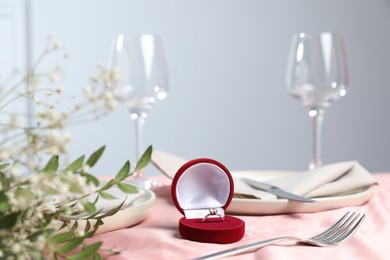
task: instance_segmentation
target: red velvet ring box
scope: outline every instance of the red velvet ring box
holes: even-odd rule
[[[234,184],[231,174],[225,166],[215,160],[204,158],[200,158],[185,163],[177,172],[173,179],[171,190],[173,201],[177,208],[184,216],[179,221],[179,232],[183,238],[195,241],[221,244],[237,242],[244,236],[245,230],[245,223],[241,219],[230,216],[225,216],[225,211],[229,205],[233,197],[234,189]]]

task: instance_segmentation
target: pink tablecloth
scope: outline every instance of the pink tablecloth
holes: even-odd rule
[[[246,222],[246,230],[245,235],[241,241],[231,244],[216,244],[193,242],[181,238],[178,232],[178,221],[181,216],[171,201],[170,186],[164,186],[154,191],[158,198],[153,213],[139,225],[129,228],[98,235],[91,239],[104,241],[104,248],[115,248],[121,250],[121,254],[109,257],[110,259],[189,259],[248,243],[283,235],[294,235],[309,237],[328,227],[332,223],[340,217],[347,211],[354,211],[362,213],[366,213],[367,217],[359,229],[351,239],[344,244],[336,247],[323,248],[301,245],[285,246],[275,245],[268,246],[256,251],[230,257],[229,259],[390,259],[390,174],[374,174],[379,183],[375,188],[373,195],[369,201],[363,205],[316,213],[264,216],[238,216]]]

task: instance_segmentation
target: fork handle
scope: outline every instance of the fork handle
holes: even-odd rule
[[[282,240],[291,239],[290,237],[278,237],[274,238],[260,241],[245,245],[240,246],[226,250],[211,254],[207,255],[194,259],[195,260],[208,260],[217,259],[223,257],[234,255],[248,251],[249,251],[260,248],[265,246]]]

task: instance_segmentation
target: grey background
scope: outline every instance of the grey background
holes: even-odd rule
[[[390,170],[390,120],[389,116],[390,48],[390,0],[321,0],[317,1],[305,0],[284,1],[280,0],[141,0],[33,0],[33,50],[35,55],[39,54],[48,34],[63,42],[71,57],[64,65],[67,71],[65,83],[66,93],[81,93],[81,89],[88,83],[89,76],[96,73],[96,62],[106,63],[112,38],[118,33],[156,33],[162,38],[169,70],[170,92],[165,100],[156,104],[145,125],[144,145],[152,144],[156,150],[164,150],[190,159],[198,157],[210,157],[220,161],[232,170],[306,170],[310,159],[311,125],[306,111],[299,102],[287,94],[284,82],[287,55],[291,34],[298,32],[337,31],[344,35],[350,71],[350,92],[331,106],[326,112],[323,131],[323,163],[329,163],[347,160],[357,160],[371,172],[385,172]],[[107,147],[105,155],[95,169],[96,174],[110,174],[117,171],[127,159],[132,158],[133,126],[129,115],[124,107],[119,106],[116,111],[101,121],[73,127],[67,129],[72,133],[71,156],[75,158],[82,154],[88,154],[105,143]]]

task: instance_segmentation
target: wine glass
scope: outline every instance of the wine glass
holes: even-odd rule
[[[321,166],[321,129],[325,110],[335,100],[346,95],[349,88],[349,82],[347,62],[343,39],[340,34],[328,32],[320,33],[301,33],[293,35],[291,44],[286,76],[287,89],[290,94],[295,97],[302,100],[303,104],[312,120],[312,155],[309,169],[314,169]]]
[[[110,78],[110,87],[115,98],[126,106],[135,125],[135,152],[136,160],[139,160],[143,150],[142,141],[142,129],[149,112],[157,100],[162,100],[167,96],[168,88],[168,76],[162,43],[158,36],[149,34],[133,35],[118,34],[114,40],[108,66],[112,74]],[[143,171],[138,171],[132,175],[133,182],[141,184],[148,188],[152,187],[154,182],[150,179],[146,178]]]

